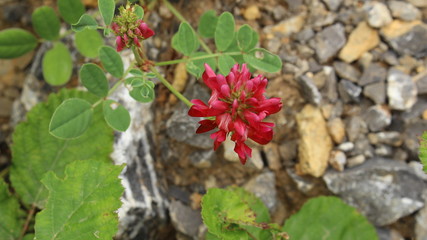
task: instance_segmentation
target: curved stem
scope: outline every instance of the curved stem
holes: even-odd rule
[[[30,223],[34,215],[36,210],[36,206],[34,204],[32,205],[27,217],[23,228],[20,235],[19,240],[22,240],[24,236],[28,229]]]
[[[159,62],[155,63],[155,66],[162,66],[175,64],[183,62],[188,62],[198,60],[207,59],[217,57],[224,55],[233,56],[242,55],[242,53],[240,52],[226,52],[224,53],[216,53],[200,56],[196,57],[179,59],[167,61]]]

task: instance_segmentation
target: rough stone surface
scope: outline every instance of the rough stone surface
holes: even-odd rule
[[[427,121],[425,120],[418,120],[418,121],[408,124],[405,129],[403,134],[404,142],[404,147],[408,150],[409,156],[412,159],[418,159],[419,147],[419,138],[422,132],[426,131],[427,127]]]
[[[416,239],[427,239],[427,205],[425,201],[424,203],[424,207],[416,214],[415,221],[415,233]]]
[[[371,107],[367,110],[367,111],[365,115],[365,120],[368,126],[369,130],[374,131],[374,132],[379,131],[390,125],[392,118],[390,111],[386,108],[380,105],[376,105]]]
[[[329,133],[331,136],[333,141],[337,144],[338,144],[342,143],[345,138],[345,125],[341,118],[335,118],[328,121],[327,125]]]
[[[371,84],[365,86],[363,90],[363,95],[370,99],[376,104],[381,104],[385,103],[386,97],[386,86],[385,82],[379,82]]]
[[[316,35],[315,40],[315,47],[316,53],[320,63],[324,63],[337,54],[340,49],[345,45],[346,41],[345,33],[344,28],[341,24],[335,24],[326,28]]]
[[[0,97],[0,117],[9,117],[11,115],[12,111],[12,101],[10,99],[6,98],[4,98]]]
[[[342,0],[323,0],[323,1],[326,5],[330,11],[334,11],[338,10],[338,9],[342,3]]]
[[[350,102],[359,102],[360,100],[359,96],[360,97],[362,90],[362,88],[348,80],[344,79],[342,79],[338,84],[338,91],[340,96],[343,101],[347,103]]]
[[[332,148],[332,141],[328,133],[326,123],[322,116],[320,109],[316,108],[311,105],[306,105],[301,112],[297,114],[296,118],[298,126],[298,132],[300,136],[300,140],[298,148],[299,164],[298,162],[297,169],[304,174],[309,174],[316,177],[321,177],[326,169],[329,157],[329,154]]]
[[[427,7],[427,1],[423,0],[406,0],[415,6],[418,7]]]
[[[294,164],[293,160],[296,159],[297,155],[297,151],[298,147],[297,141],[287,141],[279,145],[279,151],[280,155],[283,160],[285,166],[290,167],[294,165]]]
[[[350,142],[354,142],[358,137],[366,131],[367,126],[364,120],[361,116],[353,116],[353,117],[346,119],[346,133],[348,138]]]
[[[369,1],[365,3],[364,7],[363,7],[367,15],[367,20],[370,26],[376,28],[378,28],[387,25],[392,22],[392,18],[388,9],[386,5],[380,2],[371,2]]]
[[[416,85],[418,94],[427,94],[427,71],[425,71],[415,76],[413,79]]]
[[[390,46],[396,51],[401,54],[408,54],[415,57],[420,58],[427,56],[427,25],[423,24],[417,24],[408,31],[403,34],[391,39],[388,39]]]
[[[215,160],[216,156],[215,152],[212,150],[205,150],[203,151],[197,151],[190,154],[189,158],[192,165],[198,168],[208,168],[212,166],[212,162]]]
[[[358,69],[347,63],[339,61],[335,61],[333,64],[335,70],[338,75],[339,76],[344,79],[346,79],[356,83],[358,82],[361,75],[360,71]]]
[[[344,61],[348,63],[352,62],[358,59],[366,52],[370,50],[378,45],[380,41],[377,31],[368,26],[367,22],[360,22],[357,26],[351,33],[347,42],[341,50],[339,54],[339,58]]]
[[[386,79],[387,75],[387,71],[384,67],[377,63],[373,63],[368,66],[368,67],[364,69],[363,73],[359,81],[358,80],[358,85],[363,86],[374,83],[380,82],[384,82]]]
[[[402,134],[396,131],[390,131],[388,132],[369,133],[368,135],[368,138],[371,144],[375,144],[373,145],[380,144],[385,144],[397,147],[401,146],[403,142],[402,135]]]
[[[337,149],[344,152],[348,152],[353,150],[354,148],[354,143],[352,142],[345,142],[337,146]]]
[[[356,166],[360,165],[365,162],[366,159],[364,155],[360,154],[359,155],[352,157],[348,158],[347,161],[347,167],[351,168]]]
[[[314,183],[303,176],[299,176],[296,172],[291,169],[286,169],[286,170],[288,174],[295,183],[298,189],[299,190],[304,193],[308,193],[310,191],[315,187]]]
[[[274,172],[266,171],[251,179],[244,185],[244,189],[254,194],[261,199],[261,200],[268,208],[271,212],[275,210],[277,206],[277,195],[275,186],[276,182]]]
[[[392,0],[394,1],[388,1],[388,5],[391,11],[391,13],[393,17],[401,19],[405,21],[411,21],[422,18],[421,17],[421,12],[415,7],[411,4],[406,2],[400,1],[396,1]]]
[[[367,161],[361,166],[346,170],[342,172],[332,171],[328,171],[323,177],[329,189],[334,193],[338,195],[347,203],[355,207],[373,223],[378,226],[383,226],[394,222],[401,217],[409,215],[424,206],[424,201],[422,198],[422,193],[427,187],[426,182],[418,177],[412,168],[403,163],[387,159],[375,158]]]
[[[263,149],[267,159],[268,167],[273,170],[279,170],[282,166],[280,158],[280,154],[279,147],[277,144],[271,142],[270,144],[264,145]]]
[[[285,20],[284,20],[277,24],[273,26],[264,28],[264,32],[267,34],[267,38],[272,38],[275,36],[281,36],[281,37],[290,35],[290,34],[299,32],[301,30],[305,23],[305,18],[306,18],[305,14],[301,14]]]
[[[389,106],[393,109],[399,110],[403,110],[410,109],[415,103],[417,99],[417,89],[415,85],[410,76],[394,68],[389,70],[387,80],[388,85],[387,90],[387,94],[389,101]]]
[[[338,99],[337,82],[337,80],[335,72],[333,68],[328,66],[324,66],[323,70],[326,76],[325,90],[327,98],[330,100],[328,101],[334,102]]]
[[[309,102],[314,105],[319,105],[322,99],[322,97],[319,91],[314,83],[313,79],[305,75],[298,77],[298,82],[301,87],[302,92],[302,96]]]
[[[331,153],[329,161],[329,163],[332,167],[338,171],[343,171],[344,169],[344,167],[347,161],[347,158],[344,152],[337,150],[333,150]]]
[[[172,223],[176,229],[182,233],[191,237],[197,237],[198,233],[198,227],[202,224],[202,220],[200,212],[192,209],[190,207],[183,204],[179,201],[173,200],[172,201],[169,208],[169,214],[171,218]]]

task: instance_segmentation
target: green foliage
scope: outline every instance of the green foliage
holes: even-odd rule
[[[83,14],[79,19],[77,23],[73,24],[72,25],[71,27],[73,31],[78,32],[80,32],[86,29],[97,29],[98,25],[95,19],[91,16],[87,14]]]
[[[85,10],[84,6],[80,0],[58,0],[57,4],[58,4],[59,11],[61,15],[64,20],[65,21],[70,24],[73,24],[78,22],[80,17],[84,14]]]
[[[49,132],[54,136],[58,138],[65,139],[71,139],[76,138],[83,134],[87,129],[92,120],[93,112],[92,105],[87,101],[83,99],[77,98],[71,98],[64,101],[55,111],[52,117],[49,127]]]
[[[375,229],[367,220],[366,218],[359,213],[352,207],[346,204],[340,199],[336,197],[320,197],[309,200],[298,212],[286,221],[283,230],[287,232],[291,239],[306,240],[317,239],[340,240],[363,240],[368,239],[373,240],[378,239]]]
[[[204,65],[206,62],[215,72],[216,68],[216,62],[214,58],[208,58],[204,59],[194,60],[193,61],[186,63],[186,68],[189,73],[199,78],[201,77],[204,71],[205,70]],[[208,53],[204,52],[196,52],[191,55],[192,59],[194,57],[200,57],[209,55]]]
[[[22,29],[13,28],[0,31],[0,59],[10,59],[14,58],[19,57],[33,50],[37,45],[37,39],[29,32]]]
[[[54,40],[58,39],[60,30],[60,21],[53,8],[47,6],[43,6],[38,8],[33,12],[32,17],[32,22],[34,29],[39,36],[47,40]]]
[[[234,18],[232,14],[228,12],[224,12],[219,16],[214,34],[216,46],[219,51],[223,51],[227,49],[229,47],[233,40],[235,32],[235,23]]]
[[[199,43],[196,35],[192,28],[187,22],[184,22],[180,24],[180,26],[178,32],[174,35],[172,43],[172,47],[186,56],[189,56],[195,51],[199,48]]]
[[[105,100],[103,103],[103,109],[104,117],[109,126],[114,129],[123,132],[127,130],[130,125],[131,119],[129,112],[120,104],[112,100]]]
[[[144,11],[142,7],[138,5],[135,5],[134,8],[135,14],[137,15],[138,19],[143,19],[144,15]]]
[[[69,81],[72,73],[72,62],[71,55],[68,49],[64,44],[60,42],[56,42],[53,48],[46,52],[43,58],[42,64],[43,70],[43,74],[45,81],[51,85],[57,86],[62,85]]]
[[[75,37],[75,41],[76,47],[81,54],[86,57],[90,58],[94,58],[98,56],[98,50],[104,43],[104,41],[101,35],[97,30],[91,29],[86,29],[84,30],[76,33]]]
[[[115,1],[113,0],[98,0],[98,4],[99,10],[106,26],[110,25],[114,16],[115,5]]]
[[[145,103],[153,101],[155,97],[154,88],[154,83],[145,79],[141,77],[131,77],[125,80],[125,82],[130,90],[129,93],[132,98],[139,102]]]
[[[0,235],[1,239],[8,240],[12,240],[17,239],[20,235],[22,228],[24,224],[24,220],[25,214],[20,208],[19,202],[16,198],[12,197],[8,190],[8,186],[3,179],[0,179],[0,214],[1,218],[0,223]]]
[[[210,11],[206,11],[201,17],[199,21],[199,25],[198,30],[201,36],[204,37],[208,38],[212,38],[215,36],[215,32],[218,19],[214,10],[208,10]]]
[[[251,66],[255,68],[266,72],[270,72],[271,73],[280,71],[282,66],[282,62],[280,58],[278,56],[271,53],[264,49],[260,48],[256,48],[248,52],[248,54],[243,55],[244,60]]]
[[[120,55],[116,52],[116,50],[111,47],[107,46],[104,46],[99,49],[99,57],[103,66],[105,69],[107,71],[112,75],[115,77],[120,78],[122,77],[124,73],[124,69],[123,62]]]
[[[225,55],[221,55],[218,59],[218,66],[221,73],[222,74],[227,76],[230,71],[230,70],[234,65],[236,62],[231,56]]]
[[[241,50],[246,51],[250,50],[255,47],[255,46],[258,41],[257,35],[258,37],[258,35],[249,25],[245,24],[239,28],[237,35],[237,39],[238,45]]]
[[[80,138],[71,140],[65,140],[59,139],[49,134],[49,125],[52,115],[57,107],[65,100],[71,98],[82,98],[93,104],[98,98],[90,93],[72,90],[62,89],[59,94],[53,94],[49,96],[47,102],[36,105],[32,110],[27,113],[26,121],[17,125],[13,134],[12,157],[12,164],[10,172],[10,177],[13,187],[24,203],[29,205],[34,204],[39,207],[43,207],[47,198],[47,191],[40,181],[47,171],[52,171],[60,177],[63,177],[65,166],[73,161],[94,159],[110,162],[109,156],[112,151],[113,137],[112,132],[103,119],[102,110],[100,106],[94,109],[94,116],[89,128]]]
[[[100,97],[106,97],[108,93],[109,89],[109,86],[108,81],[102,69],[95,64],[91,63],[87,63],[82,66],[79,73],[80,78],[83,85],[84,86],[92,93]]]
[[[427,174],[427,131],[423,133],[420,140],[419,157],[424,167],[423,168],[424,172],[426,172]]]
[[[37,239],[86,239],[84,240],[111,239],[117,231],[118,225],[118,219],[116,211],[121,205],[120,197],[123,192],[123,188],[118,177],[124,166],[116,166],[102,161],[92,160],[74,161],[66,167],[64,177],[57,176],[54,172],[49,171],[42,180],[43,183],[49,191],[49,196],[45,209],[36,215],[35,231]]]

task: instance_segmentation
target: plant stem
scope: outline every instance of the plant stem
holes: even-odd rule
[[[165,86],[179,99],[183,102],[189,107],[191,107],[193,104],[184,96],[171,85],[157,70],[154,66],[150,66],[150,69]]]
[[[19,240],[22,240],[24,236],[28,229],[30,223],[34,215],[36,210],[36,206],[33,204],[31,207],[31,208],[28,214],[23,228],[20,235]]]
[[[224,55],[233,56],[241,55],[243,53],[239,52],[227,52],[223,53],[215,53],[202,56],[194,57],[190,58],[186,58],[173,60],[160,62],[155,63],[155,66],[162,66],[175,64],[183,62],[189,62],[191,61],[205,59],[217,57]]]
[[[167,0],[163,0],[164,3],[169,10],[182,22],[188,22],[174,6]],[[212,50],[210,50],[210,49],[203,40],[201,36],[195,31],[193,27],[189,24],[190,26],[196,34],[197,37],[199,42],[202,47],[207,53],[212,54]]]

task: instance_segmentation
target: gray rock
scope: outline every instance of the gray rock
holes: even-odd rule
[[[419,74],[414,77],[414,81],[416,84],[417,90],[419,95],[420,94],[427,94],[427,71],[425,71]]]
[[[404,240],[404,239],[398,231],[393,229],[387,228],[381,228],[377,227],[376,229],[378,237],[378,240]]]
[[[416,122],[423,114],[423,112],[427,110],[427,98],[423,96],[420,97],[419,96],[415,104],[409,109],[402,112],[400,116],[404,123],[408,124],[409,123]]]
[[[404,146],[408,151],[410,159],[418,159],[419,143],[419,138],[424,131],[426,131],[427,127],[427,121],[425,120],[421,120],[414,122],[407,125],[403,136],[404,142]]]
[[[388,85],[387,90],[387,94],[389,101],[389,105],[392,109],[399,110],[403,110],[410,109],[415,103],[417,99],[417,89],[415,85],[410,76],[396,69],[393,68],[389,70],[387,80]]]
[[[261,174],[251,179],[244,185],[244,189],[254,194],[261,199],[264,204],[268,207],[271,213],[276,209],[277,205],[277,193],[275,187],[276,182],[274,172],[266,171]]]
[[[343,101],[347,103],[352,102],[359,102],[360,100],[360,98],[359,98],[362,91],[362,88],[358,86],[350,81],[345,79],[342,79],[338,84],[338,91],[340,96]]]
[[[370,67],[365,68],[361,77],[359,81],[358,80],[358,85],[363,86],[374,83],[383,82],[386,80],[387,74],[387,70],[379,64],[375,63],[372,64],[368,66]]]
[[[411,21],[422,18],[421,17],[421,12],[415,7],[412,4],[401,1],[396,1],[392,0],[394,1],[388,1],[388,5],[391,11],[392,16],[396,18],[399,18],[405,21]]]
[[[349,156],[351,156],[364,155],[366,158],[370,158],[374,156],[374,149],[370,143],[368,139],[365,135],[360,135],[354,142],[354,148],[350,153],[349,151]]]
[[[390,125],[391,121],[391,116],[392,118],[390,111],[384,107],[380,105],[377,105],[370,107],[365,114],[365,120],[367,124],[370,131],[375,131],[373,132],[379,131]]]
[[[198,168],[208,168],[212,166],[212,162],[216,159],[216,155],[214,151],[212,150],[204,150],[200,151],[196,151],[190,154],[189,157],[190,161],[192,165]]]
[[[384,104],[386,99],[386,87],[385,82],[376,82],[378,83],[373,83],[365,86],[363,90],[363,95],[368,98],[372,100],[375,104]]]
[[[363,164],[366,160],[365,156],[361,154],[358,155],[347,159],[347,167],[351,168],[359,165]]]
[[[396,131],[388,131],[390,132],[386,132],[370,133],[368,134],[368,138],[371,144],[377,145],[378,144],[385,144],[397,147],[401,146],[403,142],[402,135],[402,134]]]
[[[297,141],[293,140],[294,141],[287,141],[279,145],[279,151],[280,155],[283,160],[284,164],[286,167],[290,167],[294,166],[294,164],[293,160],[295,160],[297,156],[297,150],[298,146]]]
[[[338,10],[342,2],[342,0],[323,0],[323,1],[326,5],[330,11],[334,11]]]
[[[346,41],[345,33],[344,28],[340,23],[328,27],[324,29],[316,35],[315,40],[315,44],[316,54],[321,64],[326,62],[338,53],[339,50],[345,45]]]
[[[295,35],[296,39],[301,42],[304,43],[314,37],[315,34],[312,28],[306,27],[304,29],[299,32]]]
[[[325,90],[327,98],[330,100],[328,101],[334,102],[338,99],[337,82],[337,80],[335,72],[333,68],[328,66],[324,66],[323,70],[326,76]]]
[[[172,223],[176,229],[180,232],[191,237],[196,238],[198,234],[199,225],[203,224],[200,212],[192,209],[190,207],[183,204],[179,201],[172,200],[169,209],[169,213]]]
[[[415,239],[427,239],[427,206],[425,202],[424,204],[425,206],[416,214],[415,219]]]
[[[335,70],[338,75],[339,76],[344,79],[346,79],[356,83],[358,82],[361,75],[360,71],[351,65],[347,63],[340,61],[335,61],[333,64]]]
[[[271,170],[279,170],[282,166],[280,156],[279,146],[276,144],[271,142],[264,146],[263,149],[267,160],[268,166]]]
[[[388,39],[389,44],[393,47],[394,51],[395,50],[402,55],[408,54],[417,58],[422,58],[427,56],[427,27],[421,24],[415,26],[403,35],[397,37],[392,39]]]
[[[299,190],[304,193],[307,193],[312,190],[314,186],[315,186],[313,182],[311,181],[306,177],[297,175],[293,169],[287,168],[286,171],[290,177],[294,182]]]
[[[382,144],[380,145],[379,145],[375,148],[374,152],[377,156],[384,157],[391,157],[393,154],[393,148],[391,146]]]
[[[301,88],[303,97],[309,102],[314,105],[319,105],[322,99],[322,97],[319,91],[314,83],[313,79],[312,79],[306,75],[305,75],[298,77],[298,82]]]
[[[252,151],[252,155],[250,159],[247,162],[246,166],[250,168],[251,168],[258,170],[262,170],[264,167],[264,163],[261,154],[260,150],[257,148],[253,148]]]
[[[329,189],[334,193],[340,196],[347,203],[355,207],[373,223],[378,226],[382,226],[390,224],[402,217],[409,215],[424,206],[424,201],[422,197],[422,193],[427,187],[425,182],[417,176],[412,168],[403,163],[389,159],[375,158],[367,161],[362,165],[342,172],[332,171],[328,171],[323,177]]]
[[[399,64],[397,55],[396,54],[394,51],[388,51],[384,52],[381,56],[381,59],[387,63],[388,64],[394,66],[392,65],[397,65]]]
[[[367,131],[367,126],[363,118],[359,116],[354,116],[347,119],[346,120],[346,134],[350,142],[354,142],[359,136],[361,134],[362,134]]]
[[[388,9],[386,5],[380,2],[371,2],[369,1],[365,3],[363,7],[367,15],[367,20],[370,26],[377,28],[387,25],[392,22],[392,18]]]

